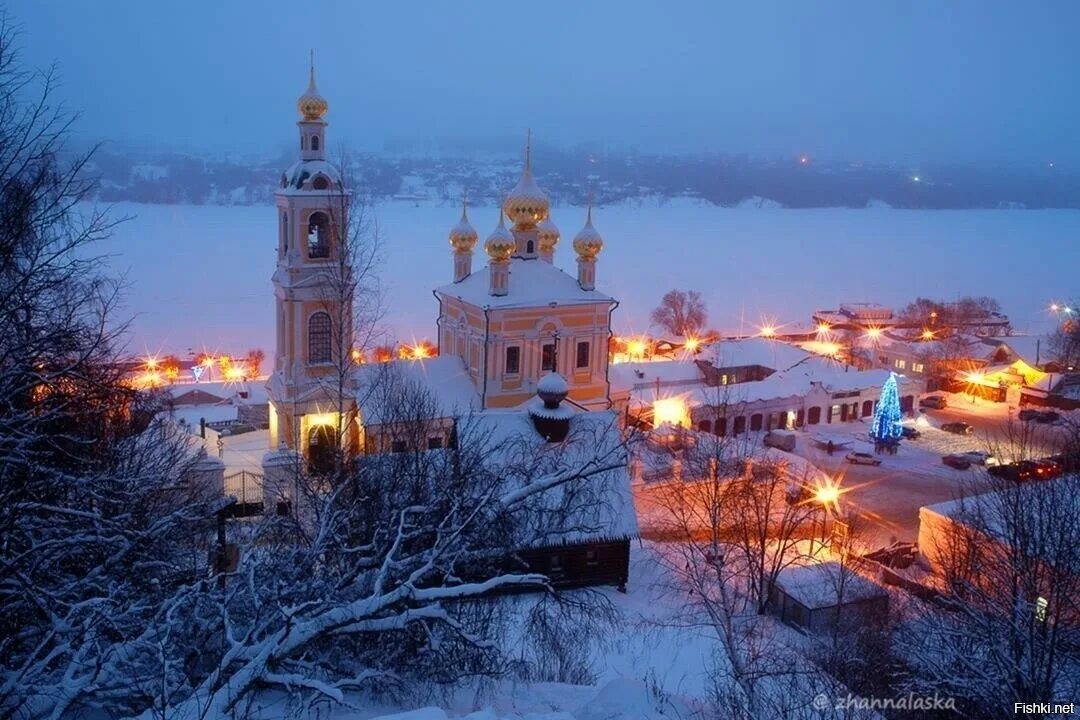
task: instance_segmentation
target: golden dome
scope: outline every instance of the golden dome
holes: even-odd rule
[[[478,234],[467,218],[466,204],[463,202],[462,214],[459,222],[449,231],[449,242],[455,252],[462,253],[469,253],[473,251],[478,241]]]
[[[550,206],[549,200],[545,193],[540,189],[533,178],[531,168],[531,130],[526,149],[525,167],[521,178],[503,202],[502,209],[514,224],[515,228],[521,230],[529,230],[548,217]]]
[[[582,230],[578,232],[573,241],[573,247],[580,259],[595,259],[601,251],[603,247],[603,241],[601,236],[592,225],[591,212],[591,202],[588,209],[586,223]]]
[[[549,217],[537,224],[538,238],[539,247],[541,251],[549,252],[553,252],[560,239],[560,233],[558,229]]]
[[[312,58],[309,75],[309,84],[305,93],[298,98],[297,107],[303,121],[320,121],[328,109],[328,104],[325,98],[320,95],[316,86],[314,66]]]
[[[516,248],[516,242],[514,237],[506,227],[504,220],[504,214],[500,212],[499,224],[487,239],[485,245],[485,250],[489,257],[494,262],[505,262],[511,257]]]

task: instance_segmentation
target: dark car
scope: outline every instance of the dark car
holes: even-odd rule
[[[994,466],[987,468],[987,473],[992,476],[1017,482],[1021,480],[1019,464],[1008,463]]]
[[[919,400],[919,406],[922,407],[934,409],[945,409],[947,406],[947,399],[943,396],[936,395],[932,396],[924,397]]]
[[[1044,411],[1038,413],[1035,418],[1035,421],[1041,424],[1051,424],[1056,422],[1061,419],[1059,413],[1052,411]]]
[[[1074,472],[1080,469],[1080,452],[1072,452],[1072,453],[1052,455],[1045,459],[1052,461],[1062,468],[1062,472]]]
[[[953,422],[940,425],[940,429],[946,432],[962,435],[969,435],[973,433],[974,429],[972,426],[964,422]]]
[[[1062,466],[1050,458],[1045,458],[1033,461],[1035,477],[1039,479],[1049,479],[1054,478],[1062,474]]]
[[[966,470],[970,468],[971,464],[971,460],[961,455],[953,454],[942,456],[942,462],[947,465],[956,469]]]
[[[901,426],[901,434],[903,438],[912,440],[917,439],[921,436],[921,432],[917,429],[913,427],[909,426]]]
[[[1036,419],[1041,411],[1031,408],[1019,410],[1018,417],[1021,421],[1032,421]]]

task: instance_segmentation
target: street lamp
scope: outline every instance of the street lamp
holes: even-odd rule
[[[838,510],[838,503],[841,493],[839,484],[828,480],[823,484],[817,486],[813,500],[820,506],[822,527],[821,532],[820,548],[824,548],[827,529],[827,522],[830,509]],[[815,519],[811,543],[811,555],[815,554],[813,543],[817,536]]]

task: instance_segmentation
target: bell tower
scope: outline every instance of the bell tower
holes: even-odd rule
[[[347,287],[351,277],[347,247],[342,241],[347,235],[350,193],[343,185],[340,170],[326,160],[325,138],[328,103],[318,90],[312,61],[307,89],[297,100],[300,158],[283,173],[274,199],[278,216],[277,264],[272,279],[274,285],[276,341],[273,372],[267,384],[270,401],[270,449],[284,446],[303,455],[313,467],[316,453],[338,448],[337,439],[347,439],[355,416],[355,398],[352,392],[352,294]]]

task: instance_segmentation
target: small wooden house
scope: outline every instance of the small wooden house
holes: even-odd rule
[[[826,632],[837,624],[847,628],[885,623],[888,613],[888,595],[884,588],[836,562],[828,562],[814,565],[788,567],[780,572],[771,594],[772,611],[784,622],[807,632]]]

